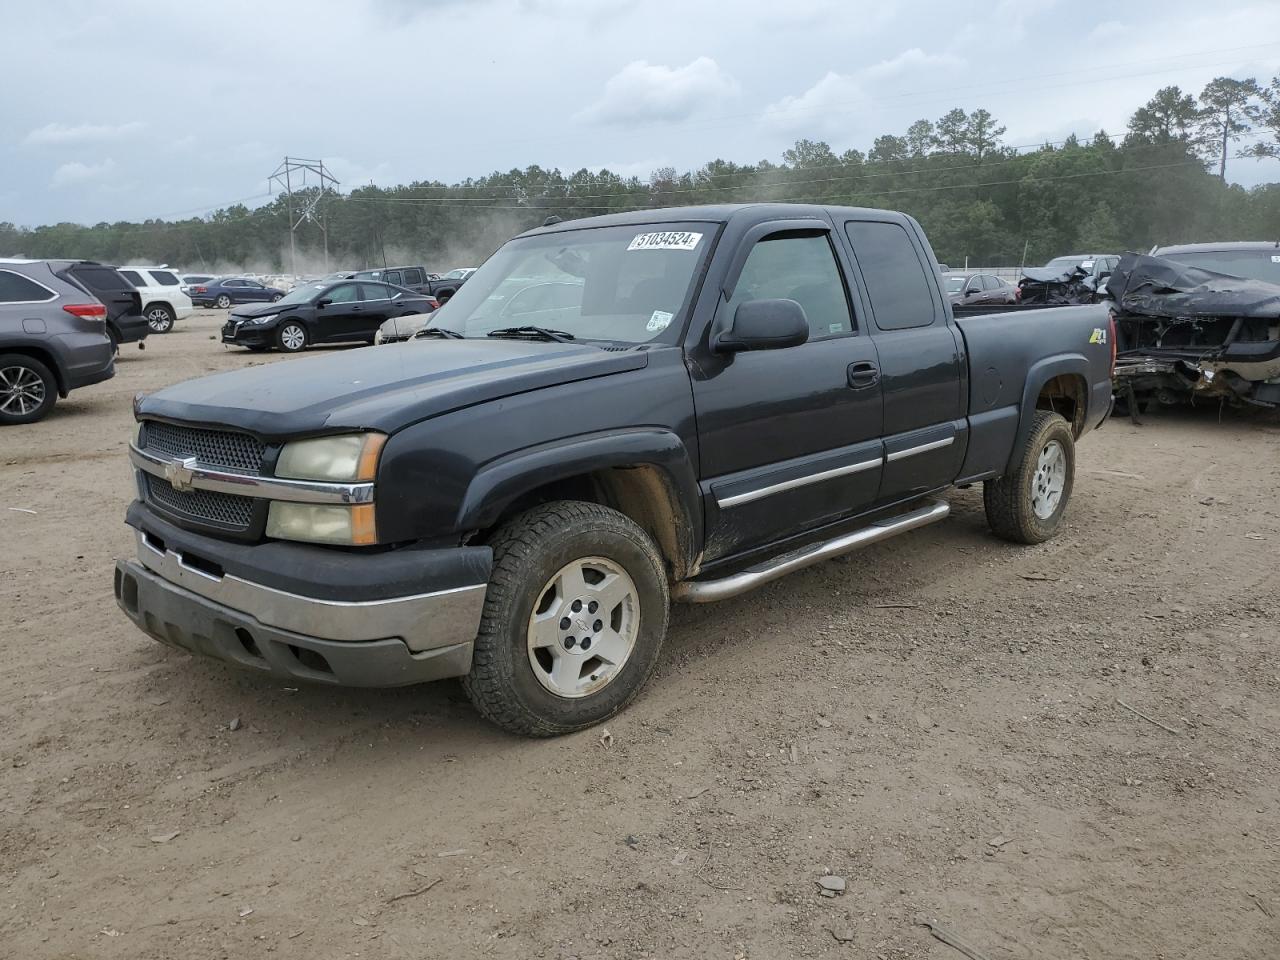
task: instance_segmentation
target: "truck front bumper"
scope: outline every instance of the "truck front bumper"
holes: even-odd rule
[[[306,561],[314,548],[299,547],[289,586],[305,580],[314,596],[282,589],[242,575],[254,566],[253,553],[263,547],[220,542],[152,520],[137,528],[138,558],[116,561],[114,590],[118,605],[140,629],[162,643],[283,678],[341,685],[376,687],[399,686],[464,675],[469,671],[487,583],[483,582],[423,589],[387,596],[384,588],[368,599],[349,599],[352,582],[371,579],[369,569],[353,570],[343,590],[336,589],[343,563],[377,565],[380,558],[342,553],[337,566],[316,567],[314,578],[307,576]],[[453,562],[444,583],[476,578],[489,559],[466,549],[422,552],[433,555],[429,565],[439,577],[441,555]],[[275,543],[273,560],[290,545]],[[245,564],[234,563],[236,553],[250,555]],[[131,511],[131,521],[137,521],[139,511]]]

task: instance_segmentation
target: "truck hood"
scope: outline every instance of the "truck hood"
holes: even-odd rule
[[[345,430],[377,429],[389,433],[430,417],[460,408],[542,388],[640,369],[649,362],[645,350],[608,351],[595,346],[497,339],[416,340],[400,345],[371,347],[249,367],[173,385],[139,400],[139,415],[232,427],[274,439]]]

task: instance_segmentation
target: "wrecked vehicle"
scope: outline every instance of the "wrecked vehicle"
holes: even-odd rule
[[[502,246],[409,343],[233,371],[167,387],[137,401],[130,454],[139,486],[125,518],[136,534],[137,557],[116,562],[114,596],[126,615],[158,641],[287,680],[386,687],[458,676],[481,714],[512,732],[544,736],[579,730],[616,714],[639,692],[659,662],[671,601],[725,600],[812,564],[944,519],[948,487],[983,482],[987,521],[996,535],[1017,543],[1042,543],[1059,532],[1073,489],[1075,444],[1111,410],[1112,336],[1105,306],[1036,310],[1019,323],[1000,315],[953,319],[925,234],[911,217],[889,211],[806,205],[751,204],[646,210],[558,223],[529,231]]]
[[[1219,272],[1166,257],[1125,254],[1107,283],[1107,291],[1113,299],[1117,334],[1116,395],[1131,412],[1144,410],[1152,400],[1169,406],[1204,397],[1233,404],[1280,406],[1280,283]],[[1280,280],[1280,248],[1257,243],[1255,257],[1266,257],[1265,277],[1274,265]],[[1201,262],[1238,267],[1240,256],[1205,260]],[[1171,248],[1172,256],[1185,256],[1187,248]]]
[[[1114,255],[1076,255],[1056,258],[1041,268],[1024,268],[1022,278],[1018,284],[1018,303],[1028,305],[1075,305],[1097,302],[1100,287],[1109,276],[1120,258]]]

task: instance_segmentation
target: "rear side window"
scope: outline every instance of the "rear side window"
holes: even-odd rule
[[[992,291],[1000,289],[1001,283],[995,276],[985,276],[983,279],[984,288],[989,291]]]
[[[136,287],[141,287],[149,285],[138,272],[130,270],[119,270],[120,274],[124,276],[128,281]]]
[[[177,276],[170,272],[161,270],[152,270],[150,273],[152,277],[159,285],[168,286],[174,286],[179,285],[179,280]]]
[[[416,268],[408,268],[403,271],[403,282],[405,285],[418,284],[422,284],[424,280],[422,269]]]
[[[746,261],[734,291],[734,297],[727,306],[731,316],[741,302],[758,299],[789,299],[800,303],[808,320],[811,341],[852,333],[853,326],[844,284],[827,236],[784,235],[766,238],[756,243]]]
[[[47,288],[26,277],[12,271],[0,270],[0,302],[8,303],[39,302],[49,301],[55,298],[56,294]]]
[[[360,284],[361,293],[359,299],[365,301],[389,299],[392,291],[389,290],[387,286],[379,283],[366,283]]]
[[[884,331],[929,326],[935,321],[936,313],[932,282],[906,230],[897,223],[870,221],[851,221],[846,224],[846,233],[853,247],[873,309],[877,326]]]
[[[75,264],[66,271],[93,291],[126,291],[132,293],[135,288],[121,274],[121,272],[110,266],[95,264]]]

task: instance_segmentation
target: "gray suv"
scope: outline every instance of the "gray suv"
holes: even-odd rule
[[[109,307],[76,280],[66,261],[0,260],[0,426],[30,423],[45,417],[58,398],[73,390],[113,377],[116,345],[109,331]]]

